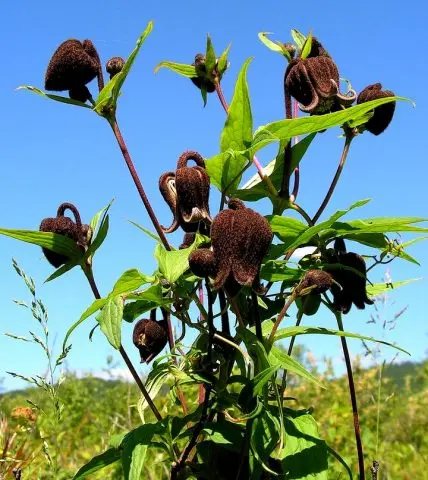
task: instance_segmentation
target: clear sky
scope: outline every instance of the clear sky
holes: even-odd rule
[[[147,40],[126,83],[119,104],[118,119],[144,185],[162,224],[169,224],[172,217],[157,188],[159,175],[174,168],[179,153],[192,148],[207,158],[219,152],[219,137],[225,118],[217,98],[212,94],[204,110],[199,93],[190,81],[165,69],[154,75],[154,65],[165,59],[191,64],[195,54],[204,50],[207,32],[211,35],[218,54],[231,42],[230,67],[221,84],[230,101],[236,77],[246,57],[255,56],[248,73],[255,127],[283,118],[283,59],[263,46],[256,37],[259,31],[275,32],[273,38],[290,42],[290,28],[314,32],[338,64],[341,76],[348,78],[357,91],[372,83],[381,82],[385,88],[415,100],[417,108],[404,103],[397,105],[395,117],[387,131],[378,137],[365,133],[353,143],[343,178],[325,215],[363,198],[372,197],[372,202],[348,218],[379,216],[428,216],[426,149],[426,39],[427,3],[413,0],[403,3],[382,1],[349,3],[308,1],[303,3],[281,2],[218,1],[214,3],[190,1],[175,2],[98,0],[66,2],[36,2],[3,2],[0,35],[3,48],[0,87],[0,157],[2,163],[0,197],[0,227],[37,229],[42,218],[55,215],[57,206],[64,201],[75,203],[86,221],[113,198],[110,235],[96,256],[94,270],[102,294],[106,294],[123,271],[134,266],[149,275],[156,267],[152,255],[155,243],[130,224],[128,218],[152,228],[107,123],[91,111],[49,101],[15,88],[24,84],[43,87],[46,67],[55,48],[67,38],[93,39],[104,64],[113,55],[127,56],[149,20],[155,20],[153,33]],[[0,332],[24,333],[38,329],[30,315],[12,303],[12,298],[28,299],[28,293],[10,265],[13,256],[40,286],[38,293],[49,308],[51,334],[59,348],[66,331],[92,301],[92,294],[78,268],[49,284],[41,284],[53,272],[38,247],[0,237]],[[426,300],[428,283],[424,280],[391,293],[387,319],[406,305],[410,306],[387,337],[410,351],[415,361],[423,358],[427,347]],[[337,129],[318,136],[302,166],[300,204],[313,215],[324,196],[336,167],[343,144]],[[20,343],[0,335],[0,377],[4,376],[4,388],[21,388],[23,383],[6,376],[6,369],[29,375],[45,371],[44,361],[37,346]],[[91,344],[87,336],[95,321],[91,318],[72,337],[73,348],[66,364],[72,370],[100,372],[105,366],[108,354],[115,354],[99,331]],[[393,281],[426,276],[428,260],[427,246],[420,242],[409,251],[422,262],[420,267],[398,260],[389,265]],[[369,323],[371,310],[353,311],[344,319],[347,330],[377,336],[381,335],[381,329]],[[340,342],[335,338],[323,339],[319,337],[304,340],[315,356],[330,355],[341,365]],[[320,324],[334,328],[334,319],[327,314],[305,320],[306,325]],[[137,363],[139,354],[130,343],[131,325],[124,325],[125,345]],[[259,158],[264,165],[270,162],[274,149],[261,150]],[[381,279],[386,269],[381,267],[370,278],[375,282]],[[352,352],[361,352],[360,342],[352,341]],[[218,203],[218,195],[212,194],[212,213]],[[176,246],[181,236],[172,236]]]

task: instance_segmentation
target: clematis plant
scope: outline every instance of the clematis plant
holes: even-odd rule
[[[340,93],[339,68],[317,38],[292,30],[292,42],[271,41],[265,32],[258,35],[261,41],[285,60],[284,87],[285,117],[254,129],[247,78],[251,58],[241,67],[230,105],[223,92],[224,73],[228,67],[229,46],[218,58],[208,36],[205,54],[198,54],[192,64],[162,61],[155,69],[167,68],[192,81],[175,84],[177,90],[198,86],[206,105],[207,92],[218,99],[226,114],[219,152],[207,159],[192,149],[181,154],[175,168],[162,164],[159,188],[174,217],[170,227],[162,227],[143,186],[117,121],[118,99],[139,52],[152,29],[151,21],[126,60],[115,56],[106,63],[110,81],[105,86],[98,53],[91,41],[66,40],[55,52],[46,71],[46,90],[69,91],[70,98],[54,95],[31,86],[22,87],[53,100],[91,110],[110,126],[154,229],[156,271],[143,273],[136,268],[125,271],[111,288],[101,295],[92,269],[94,255],[108,234],[109,205],[95,215],[88,226],[82,225],[75,207],[63,203],[56,218],[44,219],[39,231],[0,229],[1,234],[41,246],[52,266],[59,267],[48,279],[53,280],[76,266],[81,268],[95,299],[69,329],[63,343],[64,352],[69,352],[71,333],[91,316],[111,346],[119,352],[142,394],[138,403],[141,422],[76,472],[74,479],[81,479],[112,464],[121,463],[124,479],[144,479],[151,453],[155,448],[172,479],[259,479],[263,478],[326,479],[333,472],[362,480],[371,469],[364,454],[347,336],[380,342],[402,351],[401,347],[344,330],[343,315],[350,313],[352,305],[360,309],[370,308],[378,295],[392,286],[388,283],[372,284],[366,277],[373,267],[398,259],[416,262],[394,236],[399,232],[426,233],[428,229],[421,224],[427,219],[410,217],[349,220],[348,216],[369,202],[363,199],[344,209],[332,208],[332,198],[353,141],[367,130],[376,135],[383,133],[393,118],[396,102],[405,100],[375,83],[360,92]],[[313,334],[339,336],[347,368],[356,450],[355,458],[343,459],[325,443],[310,409],[296,409],[287,386],[287,375],[298,375],[306,382],[322,383],[292,356],[295,336]],[[340,127],[345,142],[336,172],[316,212],[309,214],[298,194],[301,181],[299,166],[319,132]],[[135,322],[132,339],[136,349],[131,355],[124,349],[121,322]],[[318,328],[315,316],[322,310],[330,313],[337,326]],[[258,159],[267,145],[277,142],[278,156],[270,163]],[[152,366],[144,383],[134,366],[135,358]],[[180,229],[185,236],[181,245],[173,246],[165,235]],[[290,259],[297,248],[311,246],[314,250],[296,263]],[[210,197],[210,188],[218,188],[221,201],[215,215]],[[171,390],[168,403],[159,403],[157,394],[162,385]],[[87,86],[97,76],[100,92],[94,99]],[[241,182],[244,172],[255,165],[257,173],[246,183]],[[272,214],[263,216],[258,205],[261,200],[272,207]],[[293,117],[292,99],[302,112],[311,114],[302,118]],[[75,221],[63,215],[67,208],[75,214]],[[287,353],[278,343],[289,339]],[[367,255],[366,248],[376,249],[376,255]],[[189,129],[188,146],[194,141]],[[312,326],[300,325],[309,318]],[[407,282],[393,283],[394,289]],[[161,308],[162,319],[155,318]]]

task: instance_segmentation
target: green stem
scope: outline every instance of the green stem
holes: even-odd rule
[[[281,391],[282,399],[287,386],[287,377],[288,371],[284,370],[282,380]],[[295,335],[291,337],[291,338],[287,353],[289,357],[290,356],[291,356],[293,349],[296,337],[296,335]],[[303,307],[298,313],[297,315],[296,326],[297,328],[299,326],[302,320],[303,316]]]
[[[340,336],[341,340],[347,372],[350,396],[353,414],[353,420],[358,459],[359,471],[359,480],[365,480],[364,459],[362,443],[358,410],[356,394],[351,361],[346,339],[346,337]],[[339,331],[343,332],[344,330],[341,313],[337,312],[334,312],[337,322]]]
[[[143,383],[140,378],[127,354],[122,345],[119,350],[119,351],[129,370],[134,379],[152,411],[157,419],[158,420],[162,420],[162,416],[153,402]],[[94,278],[93,273],[91,266],[87,266],[84,268],[82,268],[94,295],[95,299],[102,299],[98,289]]]
[[[316,213],[312,219],[312,223],[315,224],[320,217],[329,202],[337,184],[343,170],[352,140],[355,138],[355,134],[353,130],[346,130],[345,133],[346,137],[344,146],[338,167],[334,177],[325,197],[321,205]]]

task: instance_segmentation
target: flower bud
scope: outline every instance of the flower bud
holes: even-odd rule
[[[386,129],[392,120],[394,114],[396,102],[395,101],[375,107],[373,115],[364,125],[365,129],[374,135],[378,135]],[[382,90],[382,85],[379,83],[367,86],[358,96],[356,104],[361,104],[373,100],[395,96],[393,92],[388,90]]]
[[[205,63],[205,56],[199,53],[195,56],[195,60],[193,64],[196,68],[197,76],[190,79],[194,85],[200,89],[204,88],[209,94],[215,91],[215,86],[213,82],[207,77],[207,73]]]
[[[331,288],[333,281],[331,274],[323,270],[309,270],[305,275],[303,279],[300,283],[296,288],[295,292],[300,296],[308,295],[316,295],[324,293]]]
[[[112,57],[106,64],[106,70],[108,74],[109,72],[110,78],[110,79],[115,75],[121,71],[122,71],[125,61],[122,57]]]
[[[79,40],[71,39],[62,43],[54,53],[50,61],[46,72],[45,81],[45,90],[59,91],[68,90],[85,85],[95,78],[98,74],[100,69],[99,58],[95,48],[91,41],[85,40],[82,44]]]
[[[141,359],[141,363],[148,363],[161,352],[166,345],[168,340],[167,326],[166,321],[158,321],[151,319],[140,319],[135,325],[133,332],[133,342],[135,346],[139,351]]]

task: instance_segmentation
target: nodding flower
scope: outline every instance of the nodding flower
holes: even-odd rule
[[[373,115],[364,125],[365,129],[374,135],[378,135],[386,129],[392,120],[394,114],[396,102],[390,102],[374,108]],[[370,85],[363,89],[358,96],[357,100],[357,104],[361,104],[373,100],[395,96],[393,92],[389,90],[382,90],[381,82],[376,84]]]
[[[160,353],[166,345],[168,340],[168,329],[166,317],[166,313],[162,308],[163,320],[156,321],[156,309],[153,309],[150,314],[150,319],[140,319],[135,325],[133,332],[133,343],[140,353],[141,363],[148,363]]]
[[[200,89],[205,89],[206,93],[211,93],[215,91],[215,86],[213,82],[208,78],[206,69],[205,60],[205,56],[199,52],[195,57],[195,60],[193,64],[196,68],[197,76],[190,78],[193,84]]]
[[[245,207],[241,200],[231,199],[228,204],[229,209],[222,211],[215,217],[211,229],[212,250],[208,249],[198,249],[192,252],[189,258],[189,264],[193,273],[199,276],[214,278],[213,289],[224,288],[230,296],[236,296],[242,286],[249,286],[257,292],[262,293],[263,289],[260,283],[259,275],[261,263],[273,239],[273,234],[269,224],[264,217],[251,209]]]
[[[356,100],[356,93],[352,90],[346,95],[341,94],[339,88],[339,74],[338,69],[335,63],[321,44],[316,38],[312,38],[312,43],[311,50],[306,59],[299,56],[291,61],[287,67],[284,80],[286,89],[289,95],[293,96],[299,103],[299,108],[304,112],[316,115],[324,114],[333,111],[339,110],[341,106],[348,107]]]
[[[89,40],[80,41],[75,39],[69,39],[62,43],[54,53],[48,65],[45,77],[45,89],[52,91],[74,90],[82,87],[97,77],[100,90],[103,86],[100,59],[93,43]]]
[[[82,225],[80,215],[77,209],[73,204],[67,203],[63,203],[58,208],[56,217],[43,219],[40,225],[39,230],[43,232],[49,232],[63,235],[73,240],[81,248],[83,253],[89,247],[92,235],[92,229],[87,225]],[[44,254],[49,263],[56,268],[66,263],[70,260],[67,256],[60,254],[46,248],[41,248]],[[70,218],[63,215],[67,209],[71,211],[75,218],[75,222]]]
[[[162,175],[159,180],[159,188],[162,195],[169,206],[174,216],[172,225],[168,228],[162,227],[166,233],[174,232],[179,226],[187,233],[193,233],[199,231],[204,234],[208,234],[212,221],[209,210],[209,203],[210,180],[205,168],[205,163],[202,157],[199,153],[192,151],[186,151],[179,158],[177,164],[177,168],[175,172],[168,172]],[[192,159],[197,165],[188,168],[187,164]]]
[[[331,286],[334,302],[334,308],[338,311],[347,314],[350,310],[353,304],[359,309],[365,309],[365,305],[371,305],[374,303],[368,296],[366,291],[367,271],[364,259],[356,253],[352,252],[346,252],[345,242],[340,237],[335,241],[333,253],[329,253],[329,261],[333,263],[339,263],[346,267],[352,268],[356,271],[345,269],[337,269],[330,271],[336,283]]]

